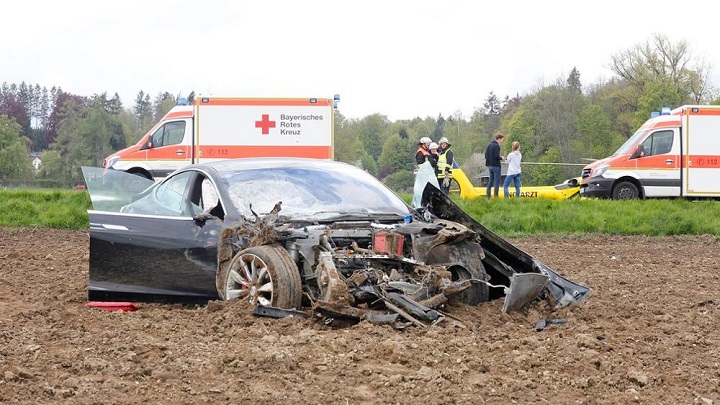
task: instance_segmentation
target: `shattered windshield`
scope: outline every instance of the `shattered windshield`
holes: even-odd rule
[[[260,215],[269,213],[278,202],[282,202],[281,214],[296,217],[328,217],[347,214],[370,215],[384,214],[404,216],[409,214],[409,208],[404,201],[383,185],[371,175],[359,169],[348,167],[331,167],[279,167],[250,170],[226,174],[224,178],[233,204],[244,215],[252,215],[251,210]]]

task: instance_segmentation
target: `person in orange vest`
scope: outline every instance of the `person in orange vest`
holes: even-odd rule
[[[415,157],[416,165],[419,166],[426,161],[427,161],[430,155],[430,145],[433,141],[428,137],[422,137],[418,144],[418,148],[416,152]]]

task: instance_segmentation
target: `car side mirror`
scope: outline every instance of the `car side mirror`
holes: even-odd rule
[[[634,159],[645,156],[644,155],[644,149],[643,145],[638,145],[638,146],[631,156],[630,155],[630,159]]]
[[[219,218],[209,213],[204,211],[203,213],[197,214],[193,216],[193,220],[200,225],[205,223],[208,220],[216,219]]]

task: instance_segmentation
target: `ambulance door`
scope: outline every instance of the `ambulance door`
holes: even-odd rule
[[[679,132],[678,128],[666,128],[651,133],[641,144],[642,152],[636,161],[638,172],[645,197],[673,197],[680,196],[681,181],[680,176],[680,151]]]
[[[151,175],[157,180],[165,177],[173,171],[190,163],[191,156],[190,149],[192,134],[192,118],[190,118],[167,121],[153,132],[145,146],[148,150],[148,159],[147,163],[150,169]]]

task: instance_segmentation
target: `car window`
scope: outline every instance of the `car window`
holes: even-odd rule
[[[167,123],[154,132],[152,136],[152,146],[155,147],[165,146],[178,144],[183,141],[186,125],[185,121],[176,121]]]
[[[162,142],[164,129],[164,125],[154,132],[151,138],[152,139],[151,143],[152,147],[157,147],[162,146]]]
[[[673,141],[673,130],[666,130],[653,133],[646,139],[642,143],[644,156],[649,156],[669,153],[672,147]]]
[[[158,187],[155,192],[155,198],[159,204],[168,209],[181,215],[187,215],[187,209],[189,201],[187,201],[185,192],[189,182],[193,176],[193,172],[185,172],[177,175],[160,185]]]
[[[184,137],[185,129],[186,124],[185,121],[177,121],[165,124],[165,132],[163,144],[165,146],[170,145],[174,145],[178,144],[182,142]]]
[[[661,131],[653,134],[654,139],[653,142],[653,155],[664,154],[669,153],[672,147],[673,141],[673,131]]]

